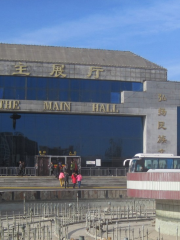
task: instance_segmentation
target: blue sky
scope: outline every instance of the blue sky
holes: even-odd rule
[[[176,81],[180,81],[180,0],[85,0],[0,0],[0,42],[7,43],[59,46],[75,47],[129,51],[141,56],[157,64],[162,66],[168,70],[168,80]]]

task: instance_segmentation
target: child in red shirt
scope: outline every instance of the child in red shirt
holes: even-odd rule
[[[77,182],[77,177],[75,173],[76,172],[73,172],[71,177],[73,185],[73,187],[74,189]]]

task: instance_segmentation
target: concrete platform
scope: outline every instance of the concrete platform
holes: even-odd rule
[[[111,176],[103,177],[83,177],[81,189],[77,189],[77,185],[75,189],[72,188],[72,183],[69,184],[69,188],[60,187],[59,180],[52,176],[42,177],[26,176],[20,177],[16,176],[0,176],[0,202],[7,201],[22,201],[25,193],[25,198],[30,201],[39,200],[45,201],[46,200],[69,199],[77,199],[77,195],[79,199],[104,199],[123,198],[127,197],[126,190],[126,177],[115,177]]]
[[[39,176],[41,177],[33,176],[0,176],[0,191],[3,190],[3,191],[11,189],[15,190],[16,189],[28,189],[26,190],[33,189],[43,189],[48,188],[61,190],[59,189],[65,189],[60,187],[60,184],[58,179],[53,176]],[[87,189],[91,188],[96,189],[126,189],[126,177],[124,176],[119,177],[113,176],[87,176],[83,177],[81,188],[83,189]],[[70,187],[71,190],[72,186],[71,179],[69,179]]]

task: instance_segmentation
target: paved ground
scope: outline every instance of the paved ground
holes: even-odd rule
[[[60,184],[58,179],[57,179],[53,176],[42,177],[26,176],[21,177],[13,176],[0,176],[0,190],[6,191],[11,190],[20,190],[18,189],[25,190],[38,190],[49,189],[54,190],[52,189],[64,190],[64,187],[60,187]],[[126,177],[122,176],[122,177],[109,176],[105,177],[97,177],[99,176],[88,177],[84,176],[86,177],[83,177],[81,189],[126,189]],[[69,180],[70,184],[69,189],[72,189],[72,184]]]

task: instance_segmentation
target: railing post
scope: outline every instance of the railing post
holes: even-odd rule
[[[178,240],[178,227],[177,225],[176,232],[176,240]]]
[[[24,217],[26,213],[25,202],[25,193],[23,193],[23,200],[24,212]]]
[[[160,240],[160,225],[158,228],[158,234]]]

